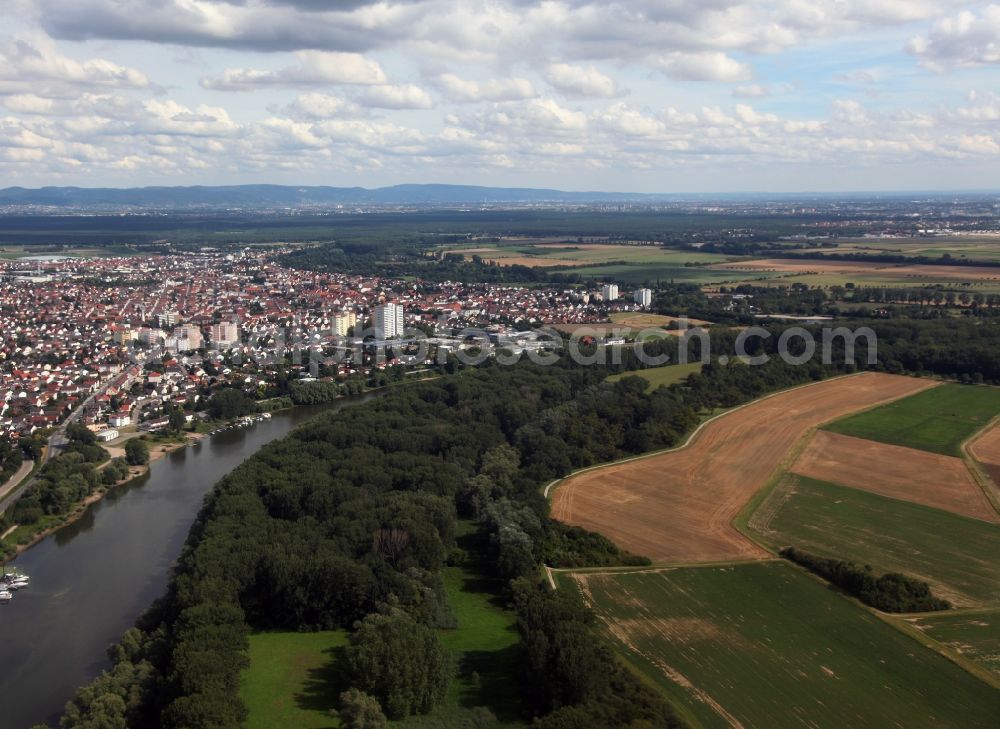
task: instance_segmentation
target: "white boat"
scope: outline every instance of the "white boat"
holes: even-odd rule
[[[11,601],[13,597],[12,593],[8,590],[4,589],[5,590],[0,590],[0,604],[12,602]]]

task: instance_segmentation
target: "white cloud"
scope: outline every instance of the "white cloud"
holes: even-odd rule
[[[604,128],[613,132],[633,136],[653,136],[661,134],[665,131],[666,127],[663,122],[623,103],[619,103],[595,114],[595,118]]]
[[[38,91],[40,86],[51,89],[108,87],[123,88],[146,88],[150,86],[149,79],[138,70],[122,66],[102,58],[94,58],[78,61],[59,53],[54,43],[46,38],[8,38],[0,42],[0,89],[20,89]]]
[[[695,81],[735,82],[749,80],[753,74],[751,69],[747,64],[740,62],[722,52],[707,52],[693,53],[671,52],[654,57],[652,64],[671,77],[682,80]]]
[[[206,77],[201,80],[201,85],[208,89],[226,91],[250,91],[263,87],[304,87],[322,85],[360,85],[383,84],[388,80],[379,63],[358,54],[314,51],[302,51],[296,54],[299,64],[274,70],[264,70],[249,68],[226,69],[220,77]]]
[[[583,97],[607,98],[621,95],[614,80],[601,72],[593,66],[582,67],[564,63],[554,63],[548,67],[545,77],[549,84],[556,89],[566,94]]]
[[[736,87],[731,91],[732,95],[737,98],[750,99],[759,99],[771,96],[772,92],[769,85],[761,84],[751,84]]]
[[[236,132],[238,128],[224,108],[200,105],[193,109],[172,100],[153,100],[147,101],[144,105],[145,116],[136,122],[135,129],[142,132],[169,135],[211,136],[225,136]]]
[[[927,35],[915,37],[907,46],[907,50],[918,57],[931,68],[967,67],[1000,63],[1000,5],[990,4],[978,16],[970,10],[964,10],[953,17],[943,18],[934,24]]]
[[[864,107],[859,102],[852,100],[836,100],[833,104],[832,117],[834,120],[857,127],[861,127],[871,125],[872,121]]]
[[[984,155],[995,156],[1000,154],[1000,145],[994,137],[984,134],[978,134],[974,135],[962,135],[959,140],[958,147],[961,151],[977,155]]]
[[[283,109],[283,113],[298,120],[318,120],[336,117],[354,117],[363,115],[363,110],[354,102],[344,98],[320,93],[308,93],[297,97],[296,100]]]
[[[8,180],[95,182],[114,171],[112,179],[151,182],[162,176],[225,180],[328,180],[332,174],[360,183],[373,169],[393,178],[426,179],[448,173],[465,180],[473,169],[505,170],[544,185],[585,185],[579,173],[599,169],[630,185],[632,170],[653,175],[711,167],[769,170],[801,164],[803,169],[890,169],[894,165],[996,157],[999,98],[986,93],[956,103],[938,82],[932,103],[906,105],[908,99],[927,98],[926,72],[901,50],[916,21],[928,28],[910,48],[924,64],[940,69],[996,63],[998,1],[949,0],[649,0],[344,0],[17,0],[17,6],[56,38],[103,39],[101,43],[56,45],[46,36],[0,41],[0,169]],[[862,100],[874,84],[883,95],[868,108],[853,100],[829,101],[830,82]],[[235,98],[213,92],[259,90],[258,95]],[[836,58],[836,77],[815,57]]]
[[[426,91],[412,84],[406,85],[394,85],[372,86],[358,94],[357,99],[363,106],[387,109],[429,109],[434,107],[434,101]]]
[[[9,111],[28,114],[42,114],[51,112],[54,106],[53,99],[45,98],[32,94],[19,94],[3,98],[2,103]]]
[[[537,94],[531,82],[523,78],[513,78],[487,81],[483,82],[472,80],[463,79],[453,73],[445,73],[438,77],[437,81],[445,95],[451,100],[457,102],[508,101],[524,100],[534,98]]]

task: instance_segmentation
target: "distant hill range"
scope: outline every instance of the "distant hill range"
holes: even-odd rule
[[[468,205],[514,203],[529,204],[533,203],[652,202],[671,199],[671,196],[634,193],[589,192],[569,192],[551,189],[507,188],[435,184],[405,184],[381,188],[265,185],[111,188],[49,187],[35,189],[12,187],[0,190],[0,206],[23,206],[79,208],[132,208],[175,209],[236,207],[241,208],[319,207],[381,205]]]

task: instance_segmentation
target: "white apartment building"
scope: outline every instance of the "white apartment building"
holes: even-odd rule
[[[605,301],[613,301],[619,299],[619,287],[615,284],[607,284],[602,287],[602,296]]]
[[[647,288],[639,288],[634,293],[634,302],[638,305],[644,307],[649,307],[652,299],[652,291]]]
[[[357,317],[355,312],[351,311],[336,313],[332,319],[332,333],[337,336],[346,337],[351,327],[355,327],[357,322]]]
[[[150,345],[154,345],[159,343],[165,339],[165,334],[161,329],[155,328],[142,328],[138,330],[138,341],[143,344]]]
[[[225,321],[217,324],[213,324],[210,328],[210,337],[213,344],[216,348],[223,349],[228,349],[240,343],[241,338],[240,327],[235,321]]]
[[[403,335],[404,326],[403,307],[393,303],[387,303],[374,308],[373,321],[376,339],[382,340]]]

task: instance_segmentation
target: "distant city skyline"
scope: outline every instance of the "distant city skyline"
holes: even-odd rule
[[[0,187],[275,184],[379,187],[402,183],[438,183],[653,193],[885,191],[998,189],[1000,183],[1000,3],[951,0],[845,0],[835,3],[798,0],[549,0],[389,0],[7,0],[0,11]]]

